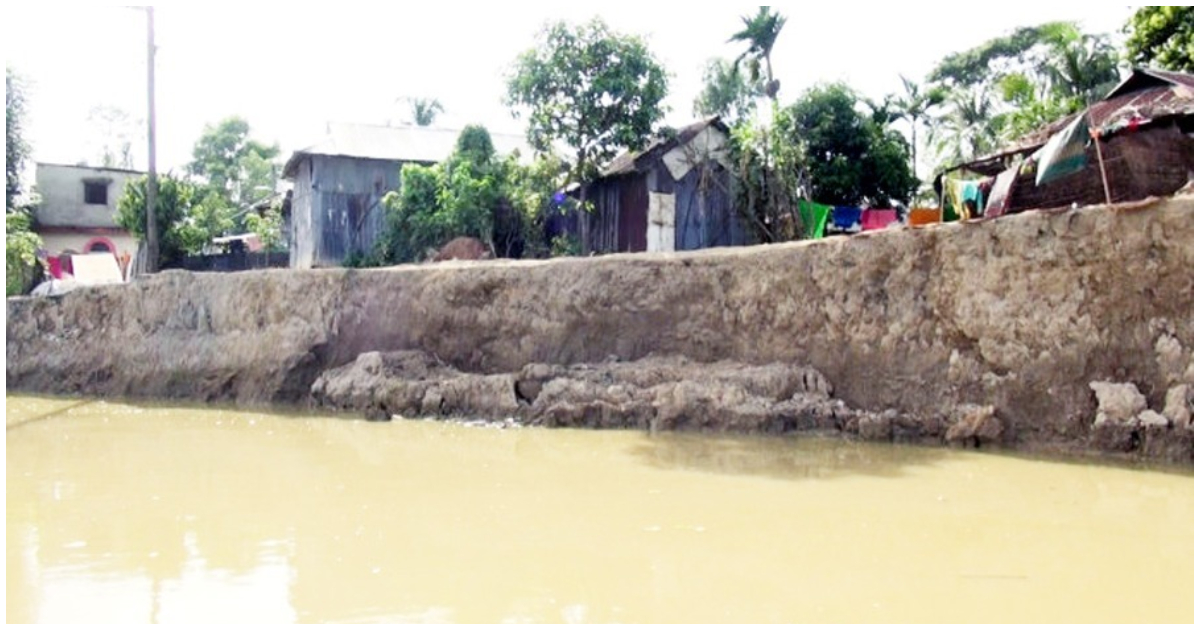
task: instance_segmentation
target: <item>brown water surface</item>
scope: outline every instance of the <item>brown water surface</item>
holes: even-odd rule
[[[832,439],[764,438],[500,428],[413,421],[379,423],[239,411],[7,396],[7,622],[414,621],[757,622],[1189,622],[1193,621],[1194,479],[1190,470],[1172,472],[1046,461],[972,452],[852,443]]]

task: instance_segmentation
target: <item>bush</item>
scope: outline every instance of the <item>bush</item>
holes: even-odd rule
[[[460,135],[455,151],[444,163],[434,166],[405,165],[401,170],[401,189],[384,197],[386,213],[384,233],[369,261],[372,265],[421,261],[428,251],[437,249],[456,237],[476,237],[500,257],[544,255],[550,251],[539,231],[542,225],[541,214],[549,205],[562,170],[556,163],[542,160],[529,167],[521,166],[514,157],[499,158],[495,155],[490,136],[484,127],[470,126]]]
[[[37,250],[41,245],[41,238],[32,231],[29,216],[23,213],[6,213],[6,296],[20,295],[29,291],[37,277]]]

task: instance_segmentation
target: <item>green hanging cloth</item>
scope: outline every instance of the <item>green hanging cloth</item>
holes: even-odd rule
[[[1033,156],[1039,161],[1034,186],[1038,186],[1085,169],[1088,155],[1087,151],[1090,135],[1086,112],[1080,115],[1073,123],[1057,133]]]
[[[824,235],[825,227],[831,210],[831,206],[820,204],[805,200],[799,200],[798,205],[799,215],[803,225],[804,233],[808,239],[821,239]]]

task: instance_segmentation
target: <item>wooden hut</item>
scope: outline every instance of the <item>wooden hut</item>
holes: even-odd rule
[[[937,176],[934,186],[940,194],[945,176],[994,177],[1016,168],[1003,210],[1010,213],[1031,209],[1139,200],[1147,197],[1173,194],[1194,178],[1194,82],[1191,74],[1135,68],[1132,74],[1105,97],[1088,108],[1086,116],[1093,140],[1088,149],[1084,170],[1035,186],[1036,153],[1055,135],[1078,117],[1079,112],[1049,125],[1021,139],[1005,150],[952,167]],[[1101,155],[1104,167],[1100,169]]]
[[[641,151],[624,153],[612,161],[586,189],[587,200],[595,207],[592,212],[578,214],[563,230],[575,232],[584,253],[597,253],[686,250],[748,244],[752,235],[743,225],[733,204],[732,171],[729,155],[729,128],[715,115],[657,139]]]

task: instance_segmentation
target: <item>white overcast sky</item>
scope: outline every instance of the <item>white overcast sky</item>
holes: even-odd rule
[[[163,3],[156,8],[158,153],[160,170],[182,167],[205,124],[236,114],[249,120],[254,138],[279,144],[285,154],[319,141],[328,121],[381,123],[406,119],[405,97],[437,97],[447,109],[437,124],[454,128],[479,121],[494,131],[524,132],[523,123],[513,119],[501,102],[506,68],[520,52],[532,46],[540,26],[552,18],[580,21],[599,15],[615,30],[643,35],[670,75],[667,124],[679,126],[692,119],[691,103],[701,87],[701,71],[706,58],[736,56],[741,50],[726,40],[758,6],[738,3],[520,3],[390,2],[370,4],[309,2],[271,3]],[[775,6],[788,18],[772,57],[784,103],[815,83],[841,80],[873,99],[901,89],[898,74],[923,78],[939,59],[1021,26],[1072,19],[1091,32],[1116,32],[1135,9],[1129,5],[1086,3],[960,3],[935,6],[894,3],[825,2]],[[87,123],[88,112],[94,105],[116,106],[143,120],[146,112],[145,14],[127,7],[20,2],[3,5],[5,63],[29,79],[27,132],[35,160],[72,163],[94,159],[95,133]],[[145,146],[137,146],[135,167],[145,168]]]

